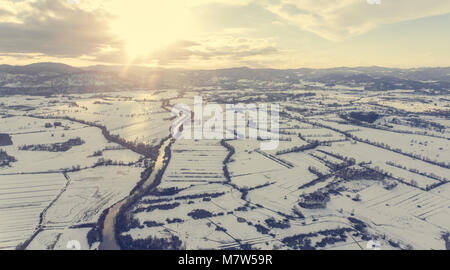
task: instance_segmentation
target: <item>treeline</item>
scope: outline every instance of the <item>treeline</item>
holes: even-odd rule
[[[268,227],[272,228],[287,229],[291,227],[290,224],[289,219],[284,219],[280,221],[276,220],[272,217],[267,219],[266,218],[265,222],[268,226]]]
[[[155,210],[170,210],[175,208],[179,206],[180,205],[179,201],[174,203],[158,204],[154,204],[147,207],[140,207],[136,209],[132,212],[134,214],[142,212],[151,212]]]
[[[386,163],[387,165],[406,170],[412,173],[418,174],[435,180],[448,182],[449,181],[447,178],[439,176],[433,173],[420,172],[418,169],[412,168],[408,168],[399,164],[395,163],[391,161],[387,161]]]
[[[426,185],[426,187],[424,188],[419,186],[418,182],[415,180],[411,180],[409,181],[403,178],[399,177],[394,177],[391,173],[384,170],[376,166],[372,168],[367,167],[363,165],[360,165],[367,169],[375,171],[385,176],[395,180],[406,185],[420,189],[424,191],[428,191],[446,183],[448,183],[443,181],[441,182],[435,183],[431,185]],[[389,187],[385,187],[385,188],[390,189]],[[395,184],[394,187],[396,186]]]
[[[74,165],[70,168],[66,168],[62,169],[62,172],[77,172],[82,170],[91,169],[98,167],[105,166],[128,166],[126,167],[132,166],[137,164],[134,162],[130,162],[126,163],[122,161],[116,161],[109,159],[100,158],[91,166],[87,166],[81,167],[81,165]]]
[[[226,193],[224,192],[217,192],[215,193],[204,193],[187,195],[177,196],[170,198],[147,199],[140,201],[144,204],[151,204],[165,202],[184,200],[202,199],[204,201],[209,201],[213,198],[217,198],[224,195]],[[151,192],[150,195],[159,197],[162,196],[172,196],[176,195],[180,191],[184,189],[172,188],[168,188],[160,191],[156,190]]]
[[[441,132],[445,131],[446,127],[443,125],[435,122],[429,121],[423,119],[417,118],[410,118],[405,121],[408,121],[412,127],[415,127],[427,129],[432,129],[436,131]]]
[[[345,156],[343,156],[337,153],[334,153],[319,149],[317,151],[330,156],[334,157],[334,158],[342,160],[348,162],[355,165],[356,161],[354,158],[350,158]]]
[[[316,155],[311,155],[325,163],[325,164],[332,172],[328,174],[323,174],[320,170],[313,166],[309,166],[308,169],[309,172],[317,176],[318,177],[314,180],[299,187],[301,189],[312,186],[320,182],[324,181],[330,177],[335,176],[336,172],[347,168],[356,164],[356,160],[352,158],[345,157],[338,154],[331,153],[321,150],[316,150],[324,154],[329,155],[344,162],[340,163],[333,163],[320,157]]]
[[[120,160],[121,161],[114,161],[110,159],[105,159],[102,157],[100,157],[92,167],[93,168],[101,166],[130,166],[136,163],[133,162],[130,162],[126,163]]]
[[[346,160],[342,162],[338,163],[334,163],[328,160],[317,155],[315,155],[311,153],[310,155],[317,159],[321,161],[332,171],[336,171],[346,167],[351,166],[355,164],[355,160]]]
[[[230,162],[231,158],[234,154],[235,152],[235,148],[226,141],[227,140],[222,139],[220,144],[228,150],[228,153],[223,162],[223,169],[224,175],[227,181],[227,182],[231,182],[231,177],[228,168],[227,164]]]
[[[330,197],[328,193],[320,190],[307,194],[302,194],[299,201],[298,205],[302,207],[302,208],[311,209],[317,209],[326,208],[327,203],[330,201]]]
[[[289,153],[298,152],[302,152],[308,150],[314,149],[321,144],[317,141],[314,141],[306,145],[301,146],[297,146],[282,150],[276,152],[276,155],[281,155]]]
[[[388,145],[384,143],[379,143],[370,141],[367,139],[361,139],[353,135],[348,132],[342,131],[336,128],[331,127],[318,123],[313,122],[306,120],[302,120],[305,122],[312,125],[329,129],[335,131],[344,135],[347,137],[352,139],[356,141],[365,143],[397,153],[406,156],[410,157],[414,159],[417,159],[430,164],[445,168],[450,169],[450,162],[444,163],[446,162],[440,162],[431,160],[427,157],[423,157],[420,155],[409,153],[404,152],[400,149],[399,148],[393,149]]]
[[[285,237],[282,241],[283,243],[293,249],[302,250],[314,250],[317,248],[322,248],[329,244],[334,244],[338,242],[345,242],[347,238],[346,233],[350,233],[354,230],[351,228],[339,228],[337,229],[333,229],[325,230],[303,234],[298,234],[293,236]],[[324,236],[321,241],[316,242],[313,246],[312,243],[311,238],[316,238],[319,236]]]
[[[444,163],[446,162],[441,162],[434,160],[429,159],[431,158],[421,156],[417,154],[404,152],[399,148],[392,149],[390,146],[384,143],[379,143],[370,141],[367,139],[358,139],[360,138],[353,137],[353,139],[372,145],[378,147],[409,157],[415,159],[417,159],[430,164],[445,168],[450,169],[450,162]]]
[[[323,177],[324,176],[326,175],[324,174],[317,169],[317,168],[313,166],[309,166],[308,169],[309,172],[315,175],[319,178]]]
[[[59,152],[65,152],[71,149],[72,147],[81,145],[85,143],[81,138],[77,137],[78,138],[70,139],[65,142],[60,143],[46,144],[24,145],[18,147],[19,150],[26,151],[38,151]]]
[[[114,135],[109,132],[106,126],[96,123],[88,121],[77,119],[70,117],[66,116],[62,117],[44,117],[40,116],[30,115],[32,117],[42,119],[63,119],[69,121],[76,122],[82,124],[99,128],[102,132],[102,134],[107,140],[118,144],[124,147],[144,156],[148,158],[156,158],[158,154],[159,147],[155,146],[148,145],[144,143],[140,143],[132,142],[126,140],[122,138],[118,135]]]
[[[180,196],[174,198],[174,200],[181,200],[194,199],[198,199],[209,200],[212,198],[216,198],[224,195],[226,193],[222,192],[215,192],[217,193],[212,193],[196,194]]]
[[[150,236],[145,239],[134,239],[129,235],[124,235],[121,239],[121,244],[127,248],[125,249],[134,250],[180,250],[185,249],[182,242],[179,237],[174,235],[168,238],[159,238]]]
[[[364,167],[347,167],[335,172],[335,176],[345,181],[360,180],[360,179],[369,180],[382,180],[386,177],[384,175],[374,170],[369,169]]]

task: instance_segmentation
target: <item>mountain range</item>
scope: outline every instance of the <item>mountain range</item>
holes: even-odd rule
[[[59,63],[37,63],[29,65],[21,66],[0,65],[0,95],[20,94],[45,95],[63,93],[78,93],[108,91],[145,90],[168,88],[218,87],[223,89],[254,88],[273,90],[287,90],[300,87],[313,88],[318,86],[323,88],[345,86],[379,91],[400,89],[413,90],[433,94],[449,93],[450,85],[450,67],[416,68],[406,69],[378,67],[343,67],[320,69],[303,68],[297,69],[253,69],[244,67],[210,70],[163,69],[135,66],[128,67],[118,66],[103,66],[75,67]]]

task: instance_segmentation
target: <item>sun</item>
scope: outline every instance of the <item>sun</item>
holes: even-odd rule
[[[148,1],[116,1],[112,2],[111,9],[115,17],[111,25],[112,30],[124,43],[126,51],[127,57],[132,59],[141,56],[147,56],[152,52],[170,44],[178,40],[188,38],[192,30],[192,21],[189,9],[184,6],[178,1],[160,1],[150,0]]]

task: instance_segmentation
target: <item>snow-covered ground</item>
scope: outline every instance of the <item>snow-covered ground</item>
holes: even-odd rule
[[[156,146],[167,136],[173,120],[169,105],[180,104],[192,105],[194,95],[201,95],[206,103],[233,104],[240,102],[280,103],[280,142],[276,150],[260,150],[261,141],[255,139],[237,140],[178,139],[170,146],[170,160],[158,186],[146,193],[123,213],[129,223],[119,230],[129,249],[133,243],[151,243],[151,239],[180,239],[180,248],[195,249],[365,249],[369,240],[379,240],[383,249],[445,249],[444,235],[450,232],[450,172],[448,100],[439,96],[418,95],[408,91],[370,92],[361,88],[336,85],[326,90],[294,89],[290,92],[280,91],[273,93],[250,88],[231,90],[201,88],[189,90],[164,90],[152,92],[120,92],[96,94],[62,95],[47,97],[16,96],[0,97],[0,133],[9,134],[13,144],[0,146],[14,161],[0,168],[0,248],[10,249],[27,240],[29,249],[65,249],[68,241],[78,240],[83,249],[96,248],[88,245],[87,234],[105,210],[125,198],[141,179],[141,173],[153,160],[105,138],[99,125],[126,143]],[[84,142],[63,152],[21,150],[21,146],[58,144],[78,137]],[[303,82],[301,87],[325,87],[321,84]],[[109,164],[98,163],[109,159]]]
[[[171,114],[161,108],[161,99],[175,97],[178,93],[168,91],[153,95],[144,93],[136,92],[132,100],[124,93],[120,94],[96,96],[89,94],[77,96],[60,96],[52,98],[18,96],[1,98],[1,110],[4,115],[0,120],[1,132],[10,135],[12,144],[1,146],[1,150],[16,160],[0,168],[0,228],[0,249],[13,249],[26,241],[26,249],[66,249],[67,241],[78,240],[84,249],[88,248],[86,234],[98,220],[102,212],[127,196],[141,179],[140,173],[144,170],[143,156],[121,145],[106,139],[98,125],[104,126],[113,135],[118,135],[126,141],[132,143],[158,144],[162,138],[169,134],[170,121],[165,120]],[[83,143],[74,145],[64,151],[49,151],[51,145],[62,144],[78,137]],[[34,146],[24,150],[23,146]],[[66,116],[77,121],[67,120]]]

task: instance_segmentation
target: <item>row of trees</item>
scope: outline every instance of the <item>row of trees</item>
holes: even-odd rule
[[[158,152],[159,146],[154,146],[148,145],[144,143],[132,142],[126,140],[122,138],[118,135],[114,135],[109,132],[106,126],[93,122],[77,119],[67,116],[63,117],[58,117],[68,121],[77,122],[82,124],[99,128],[102,132],[102,134],[107,140],[118,144],[124,147],[142,155],[148,158],[152,158],[156,159]],[[53,118],[51,117],[45,117],[37,115],[29,115],[32,117],[43,119]]]
[[[296,146],[283,150],[278,151],[277,150],[276,155],[281,155],[289,153],[298,152],[302,152],[304,151],[313,149],[320,145],[321,144],[317,141],[314,141],[306,145],[300,146]]]
[[[46,144],[23,145],[19,146],[18,149],[24,151],[38,151],[59,152],[65,152],[71,149],[72,147],[81,145],[85,143],[81,138],[77,137],[78,138],[69,139],[68,141],[60,143]]]
[[[227,181],[227,182],[231,182],[231,176],[227,165],[230,161],[235,152],[235,148],[226,141],[227,140],[222,139],[220,144],[228,150],[228,153],[223,162],[223,169],[224,175]]]
[[[387,161],[386,163],[387,165],[402,169],[423,176],[440,181],[444,181],[447,182],[449,181],[447,178],[439,176],[433,173],[420,172],[418,169],[414,168],[408,168],[406,167],[391,161]]]
[[[378,147],[397,153],[406,156],[423,161],[424,162],[445,168],[450,169],[450,162],[444,163],[446,162],[441,162],[429,159],[428,157],[424,157],[420,155],[416,154],[403,152],[400,148],[391,149],[391,147],[385,143],[381,143],[373,142],[367,139],[361,139],[348,132],[339,130],[339,129],[327,126],[320,123],[312,122],[307,120],[303,120],[303,121],[315,126],[317,126],[329,129],[335,131],[344,135],[347,137],[352,139],[356,141],[362,142]]]

